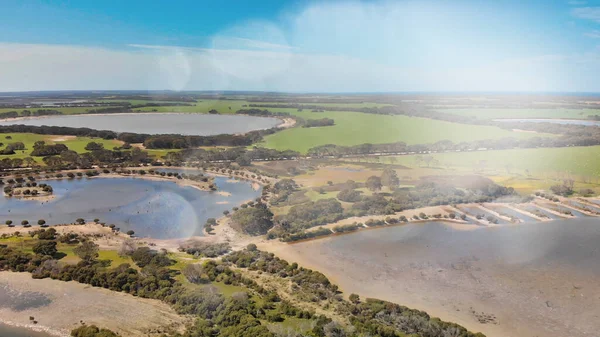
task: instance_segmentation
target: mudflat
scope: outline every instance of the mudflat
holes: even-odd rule
[[[2,271],[0,275],[0,322],[11,326],[22,327],[56,336],[70,336],[70,331],[84,322],[89,325],[93,324],[110,329],[124,336],[147,336],[158,335],[158,331],[169,329],[179,330],[185,324],[185,318],[177,314],[168,305],[157,300],[145,299],[122,293],[100,288],[96,288],[75,282],[66,282],[48,279],[32,279],[31,273],[18,273]],[[34,317],[35,323],[29,317]]]
[[[266,245],[261,249],[268,249],[284,259],[321,271],[340,286],[346,296],[354,292],[362,297],[373,297],[383,299],[425,311],[434,316],[461,324],[473,331],[480,331],[492,337],[570,336],[574,337],[595,336],[600,329],[600,257],[596,244],[600,238],[600,227],[595,219],[588,218],[479,229],[468,231],[454,229],[442,223],[412,224],[294,244]]]

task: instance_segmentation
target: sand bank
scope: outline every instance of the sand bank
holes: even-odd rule
[[[157,300],[144,299],[123,293],[115,292],[106,289],[93,287],[75,282],[66,282],[48,279],[37,280],[31,278],[31,274],[27,273],[0,272],[0,298],[4,299],[0,305],[0,321],[7,325],[18,326],[46,332],[56,336],[70,336],[70,331],[79,325],[80,321],[108,328],[124,336],[158,336],[157,330],[162,331],[167,328],[180,330],[186,319],[176,314],[168,305]],[[35,318],[37,325],[29,319],[30,315]]]

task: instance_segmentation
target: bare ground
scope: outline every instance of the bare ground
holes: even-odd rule
[[[4,303],[0,303],[0,321],[8,325],[25,327],[39,331],[43,331],[58,336],[69,336],[72,329],[78,326],[82,322],[108,328],[124,336],[159,336],[161,331],[174,330],[181,330],[187,318],[176,314],[168,305],[157,300],[144,299],[127,294],[108,290],[74,282],[66,282],[48,279],[32,279],[29,273],[0,272],[0,298],[4,299]],[[38,307],[10,305],[32,295],[47,299],[42,305]],[[35,318],[37,325],[30,320],[30,316]]]

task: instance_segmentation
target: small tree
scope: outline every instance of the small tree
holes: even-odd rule
[[[130,256],[136,249],[136,245],[134,240],[130,239],[126,239],[122,244],[118,252],[119,256]]]
[[[12,220],[6,220],[5,223],[6,225],[11,226],[13,222]]]
[[[43,226],[46,222],[45,220],[41,219],[37,221],[38,225]]]
[[[129,230],[125,233],[130,236],[131,236],[135,234],[136,233],[132,230]]]
[[[352,293],[349,297],[349,299],[351,302],[356,304],[359,303],[360,299],[359,300],[359,295]]]
[[[376,176],[372,176],[368,178],[365,184],[368,189],[372,191],[381,190],[382,187],[381,178],[380,178]]]
[[[88,240],[84,242],[79,246],[73,249],[73,252],[84,261],[91,261],[97,258],[99,249],[98,245],[93,242]]]
[[[28,220],[22,220],[21,223],[22,226],[25,226],[29,224]]]
[[[46,240],[40,240],[34,245],[32,250],[36,254],[52,256],[56,254],[57,252],[56,245],[57,245],[56,241]]]

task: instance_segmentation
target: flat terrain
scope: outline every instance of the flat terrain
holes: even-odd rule
[[[491,337],[575,336],[579,337],[594,336],[599,329],[598,266],[594,240],[600,233],[593,220],[579,219],[523,225],[480,229],[468,231],[455,229],[438,223],[418,224],[387,228],[296,244],[268,245],[262,247],[291,262],[322,271],[347,294],[355,293],[363,297],[381,298],[425,311],[433,316],[459,323],[473,331],[480,331]]]
[[[466,108],[462,109],[436,109],[440,112],[448,113],[462,116],[473,117],[479,119],[521,118],[532,118],[530,119],[543,118],[572,119],[586,119],[591,115],[600,115],[600,109],[579,109],[557,108],[535,109],[531,108],[525,109],[497,108]]]
[[[116,146],[121,146],[123,142],[116,140],[107,140],[99,138],[67,136],[45,135],[26,133],[2,133],[0,136],[0,140],[4,145],[0,149],[4,148],[10,143],[19,142],[23,142],[25,146],[26,150],[16,150],[14,155],[0,155],[0,160],[4,158],[21,158],[30,157],[30,154],[33,150],[34,143],[38,141],[44,141],[48,144],[65,144],[69,149],[80,153],[87,152],[84,147],[90,142],[102,143],[106,149],[111,149]],[[41,157],[35,157],[36,160],[41,161]],[[11,139],[6,138],[11,136]]]
[[[307,111],[299,112],[295,111],[294,115],[306,119],[334,118],[335,125],[326,127],[306,128],[299,127],[282,131],[266,137],[263,146],[280,150],[289,149],[305,153],[310,148],[321,145],[332,144],[348,146],[366,143],[389,143],[401,141],[411,144],[433,143],[442,140],[450,140],[454,142],[502,138],[506,137],[525,138],[544,135],[532,133],[515,132],[495,127],[461,124],[416,117],[381,115],[346,111],[340,112],[325,112],[319,113]]]
[[[490,151],[477,151],[456,153],[441,153],[425,155],[417,155],[397,156],[393,159],[399,164],[415,168],[424,168],[428,166],[422,159],[428,157],[435,158],[431,167],[444,168],[453,168],[484,173],[517,174],[527,176],[528,172],[533,175],[552,175],[556,177],[562,177],[567,174],[593,177],[595,181],[600,174],[600,146],[584,147],[546,148],[498,150]],[[389,158],[381,160],[389,161]]]
[[[108,328],[125,336],[147,336],[148,332],[164,326],[172,326],[179,329],[185,320],[175,313],[168,305],[156,300],[144,299],[123,293],[116,292],[75,282],[66,282],[48,279],[32,279],[29,273],[0,272],[0,316],[3,321],[11,325],[28,326],[48,332],[58,336],[69,336],[71,330],[79,325],[80,321]],[[33,316],[38,323],[33,325],[28,316]]]

